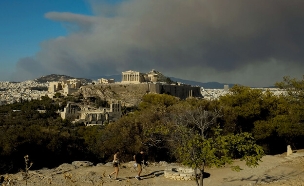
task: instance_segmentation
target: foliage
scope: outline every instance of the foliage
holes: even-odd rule
[[[255,136],[259,143],[263,145],[269,154],[273,154],[280,153],[286,150],[286,146],[291,144],[293,148],[300,147],[301,147],[301,141],[303,140],[304,132],[304,128],[303,124],[295,123],[292,122],[291,118],[288,117],[290,116],[279,115],[267,121],[259,121],[255,123],[255,127],[253,131],[254,136]]]
[[[149,107],[153,105],[162,105],[166,107],[167,107],[176,103],[177,103],[178,99],[178,98],[175,97],[170,95],[164,94],[147,94],[145,95],[144,95],[141,102],[139,106],[139,109],[143,110],[148,108]]]
[[[134,153],[142,146],[141,141],[142,143],[142,135],[141,137],[142,129],[140,123],[136,122],[136,117],[133,115],[129,115],[122,118],[118,121],[116,123],[112,123],[107,125],[103,134],[100,139],[100,147],[102,152],[103,152],[105,159],[110,160],[109,158],[112,158],[112,156],[117,149],[120,149],[121,155],[121,160],[127,160],[127,159],[131,160]]]
[[[282,93],[280,96],[273,96],[269,94],[265,94],[263,101],[263,106],[264,110],[268,109],[268,117],[263,120],[255,121],[254,126],[253,133],[258,141],[264,146],[266,146],[269,153],[277,153],[281,152],[286,149],[286,145],[291,145],[295,148],[300,148],[304,146],[300,143],[304,138],[304,80],[299,80],[287,76],[284,77],[282,82],[276,83],[276,86],[281,89]]]
[[[246,166],[257,166],[264,153],[262,148],[256,144],[254,139],[251,134],[247,133],[242,133],[234,135],[232,134],[226,135],[222,135],[219,129],[216,129],[214,135],[209,138],[203,138],[201,135],[197,134],[192,135],[191,138],[187,137],[187,139],[179,146],[178,151],[179,157],[185,165],[187,165],[195,169],[204,165],[211,167],[221,167],[227,164],[232,164],[232,160],[236,158],[246,161]],[[233,170],[240,170],[239,166],[235,166]]]
[[[199,168],[200,172],[200,183],[196,179],[197,185],[203,185],[203,178],[204,168],[206,165],[211,166],[222,166],[228,163],[232,163],[232,158],[241,158],[245,160],[248,166],[257,165],[257,163],[264,154],[262,148],[256,144],[252,137],[249,133],[243,133],[222,135],[219,131],[219,128],[215,129],[218,123],[220,117],[222,117],[221,111],[219,105],[215,102],[211,104],[213,102],[199,101],[193,102],[193,100],[189,100],[186,102],[182,102],[171,107],[171,113],[170,118],[173,119],[173,124],[175,124],[176,128],[174,132],[173,137],[176,142],[175,145],[178,157],[184,164],[192,167],[195,171]]]
[[[166,94],[148,94],[143,97],[139,107],[124,108],[123,117],[114,123],[110,123],[100,126],[86,127],[80,124],[72,124],[68,119],[62,120],[57,112],[67,101],[81,101],[81,95],[75,98],[71,96],[53,100],[45,96],[40,100],[25,101],[8,105],[0,105],[0,169],[1,173],[16,171],[23,166],[22,156],[28,154],[34,162],[33,169],[44,167],[53,167],[62,163],[71,162],[75,160],[87,160],[95,163],[110,161],[117,148],[121,151],[122,161],[131,161],[134,153],[138,152],[141,147],[146,148],[149,155],[149,159],[153,161],[180,161],[190,166],[200,168],[207,166],[221,166],[231,163],[234,158],[242,158],[250,165],[255,165],[264,153],[260,146],[268,153],[281,153],[286,150],[287,143],[298,148],[304,138],[303,112],[304,106],[302,97],[304,88],[302,81],[288,78],[277,85],[288,93],[277,97],[269,91],[264,91],[241,86],[232,87],[229,94],[212,101],[193,98],[182,100]],[[94,104],[101,106],[106,103],[99,99],[94,99]],[[46,113],[38,112],[45,109]]]
[[[279,153],[286,150],[286,145],[298,145],[298,141],[303,138],[303,126],[301,121],[303,119],[303,103],[300,98],[303,93],[303,83],[296,82],[298,81],[285,76],[284,81],[276,84],[276,85],[286,91],[287,94],[282,93],[282,95],[275,95],[268,90],[263,92],[259,89],[252,89],[248,87],[238,86],[231,87],[231,93],[223,96],[219,99],[220,105],[223,109],[223,117],[224,133],[251,132],[268,153]]]
[[[55,105],[51,99],[45,97],[40,100],[35,100],[27,102],[1,106],[0,113],[2,114],[0,132],[0,158],[3,162],[1,172],[14,171],[18,170],[23,164],[20,158],[26,154],[30,155],[35,163],[32,168],[38,168],[42,166],[47,167],[55,166],[63,162],[68,162],[74,159],[79,159],[78,153],[82,159],[87,154],[83,148],[84,144],[82,139],[78,137],[76,131],[82,126],[75,126],[66,120],[62,120],[56,112],[59,105]],[[47,109],[47,113],[39,113],[36,109]],[[19,110],[14,112],[12,109]]]
[[[62,96],[62,94],[58,92],[56,92],[54,96],[56,98],[61,98]]]
[[[224,120],[227,127],[225,128],[230,132],[249,132],[252,130],[254,121],[259,120],[261,116],[262,104],[263,99],[262,95],[262,91],[258,89],[252,89],[248,87],[240,86],[236,85],[230,89],[231,93],[221,97],[219,100],[224,112],[224,116],[223,120]]]
[[[282,89],[287,92],[286,98],[288,102],[288,105],[289,113],[292,117],[296,121],[303,123],[304,121],[304,75],[302,80],[298,80],[294,78],[291,78],[287,76],[283,78],[283,82],[280,82],[276,83],[276,86]]]

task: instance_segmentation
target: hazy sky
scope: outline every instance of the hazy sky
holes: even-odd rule
[[[62,74],[77,77],[94,77],[119,74],[123,71],[132,70],[143,72],[148,72],[152,69],[158,70],[167,76],[203,82],[235,83],[247,86],[254,86],[258,87],[274,85],[275,82],[282,81],[284,76],[289,76],[302,79],[304,68],[304,1],[300,0],[123,0],[29,0],[0,0],[0,20],[2,24],[0,28],[0,81],[10,80],[19,81],[27,80],[50,74]]]

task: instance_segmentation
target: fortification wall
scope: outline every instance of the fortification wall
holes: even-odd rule
[[[172,85],[168,85],[156,84],[156,93],[164,94],[162,93],[168,94],[173,96],[178,97],[182,99],[185,99],[189,97],[201,97],[200,88],[200,87],[182,86]]]

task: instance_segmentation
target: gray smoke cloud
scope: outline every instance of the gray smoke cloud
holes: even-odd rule
[[[283,76],[302,78],[304,67],[303,63],[304,35],[304,0],[256,0],[252,1],[240,0],[231,0],[227,1],[219,0],[128,0],[115,5],[109,5],[95,1],[91,1],[91,5],[94,12],[93,16],[82,15],[66,12],[49,12],[45,14],[46,18],[61,23],[69,32],[69,36],[61,37],[41,43],[41,50],[34,57],[22,59],[18,62],[15,77],[20,78],[34,78],[53,73],[64,74],[79,77],[91,77],[105,75],[119,74],[123,71],[130,70],[145,72],[155,69],[168,76],[204,82],[216,81],[223,83],[235,83],[250,86],[260,87],[273,85],[276,81],[282,81]]]

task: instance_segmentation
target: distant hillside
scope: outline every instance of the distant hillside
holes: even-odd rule
[[[43,76],[34,80],[35,81],[41,83],[56,81],[62,81],[70,79],[79,79],[82,83],[87,84],[87,83],[91,83],[92,81],[91,79],[81,78],[77,78],[65,75],[52,74],[50,75]]]
[[[101,78],[110,79],[114,79],[116,83],[117,82],[123,81],[122,80],[122,75],[120,74],[116,74],[118,75],[103,75],[91,77],[87,77],[93,80],[97,80]]]
[[[229,88],[233,87],[235,84],[213,82],[209,82],[205,83],[194,81],[181,79],[173,77],[169,77],[174,81],[179,82],[190,85],[194,86],[198,86],[202,87],[206,89],[223,89],[224,87],[224,85],[229,85]]]

